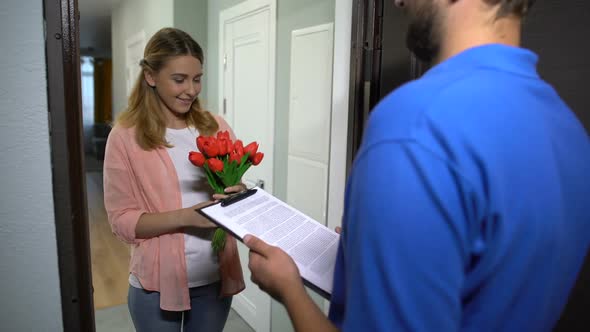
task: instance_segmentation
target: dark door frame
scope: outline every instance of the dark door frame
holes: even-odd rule
[[[351,54],[349,92],[349,109],[347,155],[346,176],[348,177],[355,156],[360,146],[364,128],[370,110],[377,102],[376,98],[378,94],[374,92],[379,88],[378,67],[380,56],[380,26],[382,11],[381,0],[353,0],[353,6],[351,36]]]
[[[84,173],[80,70],[79,37],[79,14],[77,0],[43,0],[44,17],[45,21],[49,124],[55,220],[60,283],[62,316],[64,331],[95,331],[91,272],[86,187]]]
[[[348,178],[353,161],[361,143],[365,125],[371,111],[380,100],[382,95],[381,86],[383,31],[384,2],[389,0],[354,0],[351,35],[351,56],[349,90],[350,88],[349,105],[347,164],[346,174]],[[420,62],[414,56],[410,54],[408,70],[413,80],[419,77],[427,70],[427,65]]]

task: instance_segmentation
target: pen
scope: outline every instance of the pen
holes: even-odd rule
[[[232,195],[226,198],[221,201],[221,206],[224,207],[233,204],[246,198],[256,193],[257,189],[247,189],[249,190],[235,194]]]

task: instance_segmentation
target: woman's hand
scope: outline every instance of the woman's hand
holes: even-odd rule
[[[224,189],[225,194],[214,194],[212,198],[216,201],[221,200],[226,198],[231,194],[241,192],[247,190],[247,186],[241,183],[240,184],[233,186],[228,187]]]
[[[217,227],[216,225],[195,211],[196,210],[214,203],[213,201],[206,201],[190,207],[161,213],[145,213],[141,215],[135,230],[136,238],[143,239],[153,238],[161,235],[182,232],[185,227],[209,228],[212,229]]]
[[[206,201],[201,203],[200,203],[193,206],[185,209],[185,214],[184,221],[185,219],[184,227],[210,228],[215,228],[218,226],[213,223],[203,216],[196,211],[194,211],[200,209],[215,203],[214,201]]]

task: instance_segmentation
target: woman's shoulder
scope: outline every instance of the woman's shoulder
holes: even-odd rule
[[[229,125],[225,119],[220,115],[213,113],[209,112],[214,118],[215,119],[217,123],[219,128],[218,130],[221,131],[227,130],[231,130],[230,126]]]

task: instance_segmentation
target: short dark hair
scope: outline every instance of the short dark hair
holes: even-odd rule
[[[498,14],[499,17],[503,17],[509,15],[516,15],[520,17],[524,17],[535,2],[537,0],[486,0],[484,1],[492,5],[498,5],[500,6]]]

